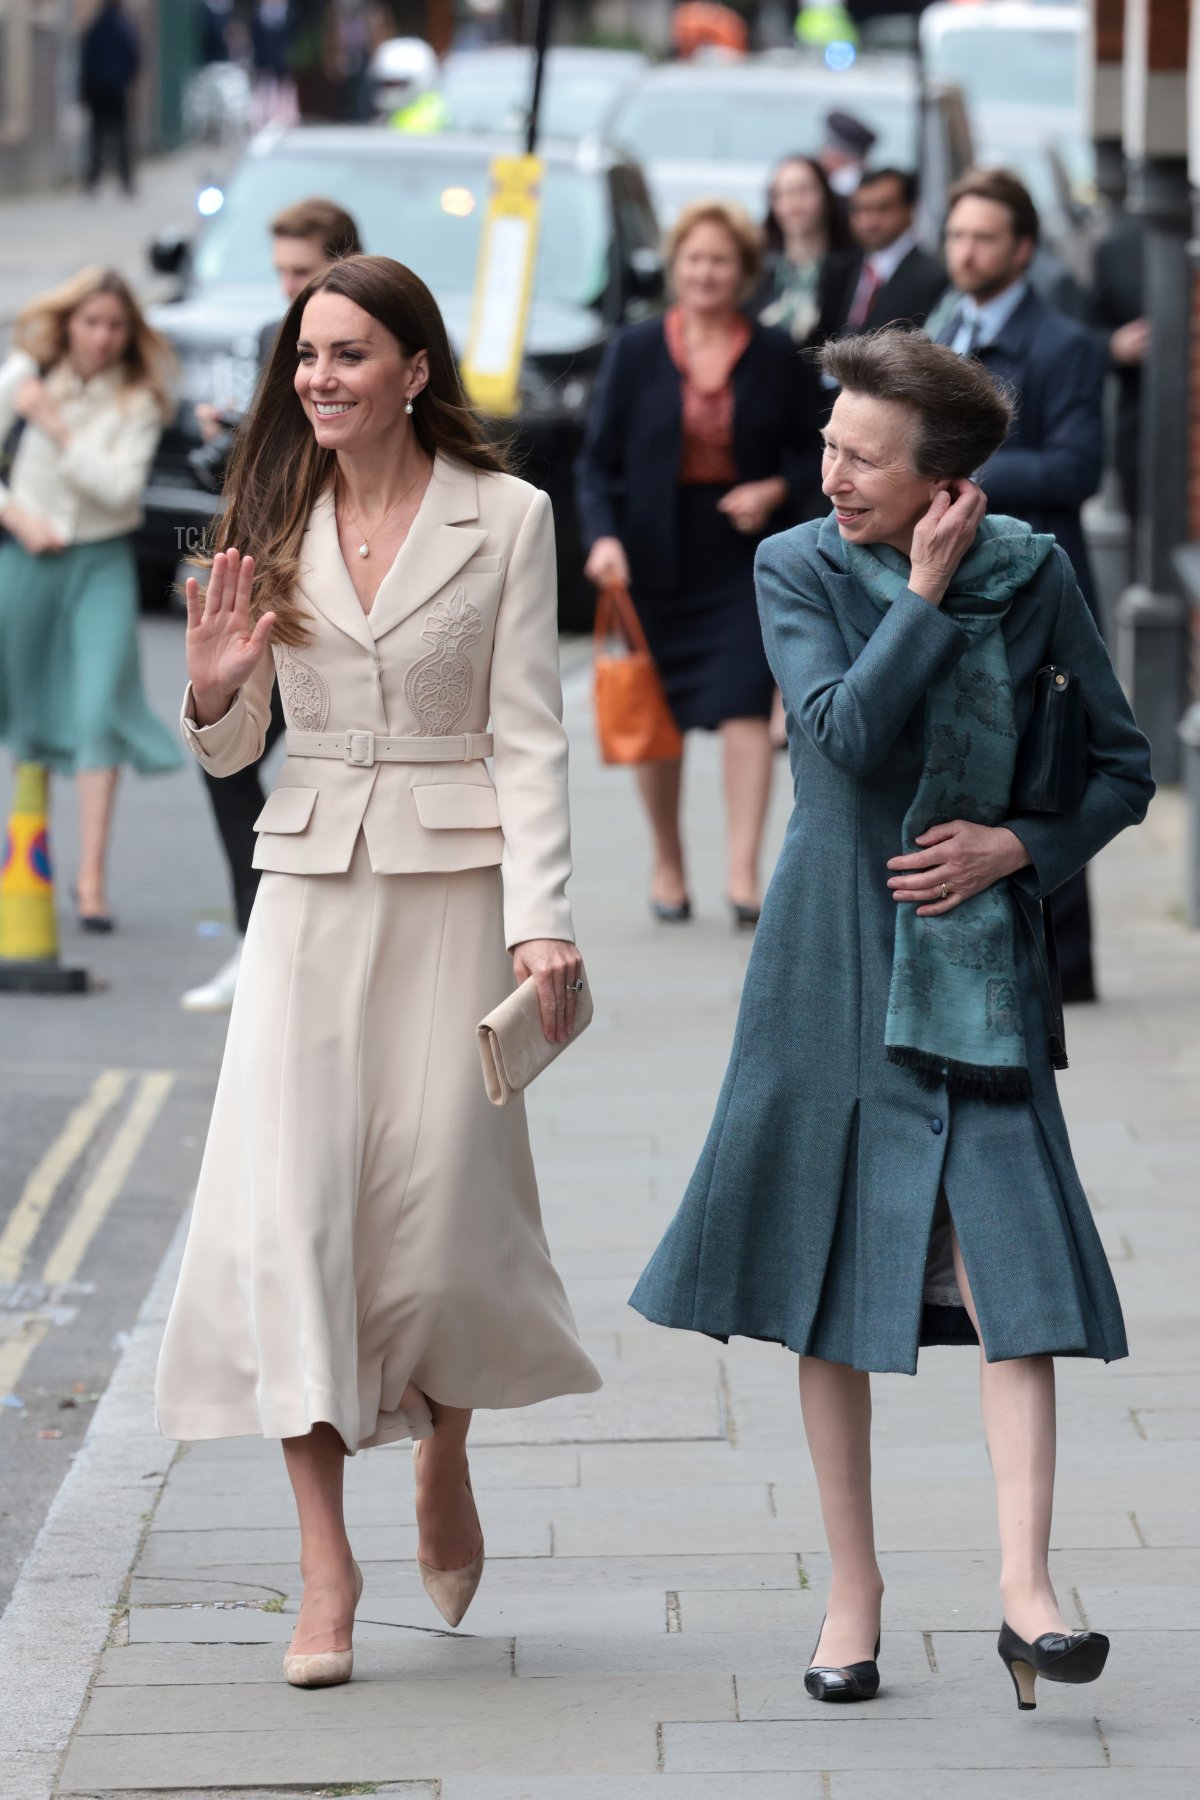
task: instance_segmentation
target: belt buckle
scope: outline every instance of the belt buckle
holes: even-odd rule
[[[343,760],[352,766],[365,767],[373,766],[376,760],[375,749],[375,735],[373,731],[353,731],[347,734]]]

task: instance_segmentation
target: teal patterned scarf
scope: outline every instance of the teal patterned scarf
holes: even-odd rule
[[[1030,1091],[1020,994],[1016,977],[1013,906],[1007,882],[1003,880],[940,916],[919,917],[915,904],[898,905],[893,966],[885,1036],[887,1060],[913,1069],[925,1085],[994,1100],[1023,1099]],[[915,840],[934,825],[956,819],[993,826],[1008,817],[1017,745],[1011,677],[1001,625],[1014,595],[1026,585],[1054,547],[1053,537],[1034,534],[1023,521],[986,516],[943,601],[943,609],[971,639],[952,671],[933,683],[926,697],[924,767],[903,824],[903,853],[919,849]],[[881,611],[906,591],[911,563],[891,547],[845,544],[848,569]]]

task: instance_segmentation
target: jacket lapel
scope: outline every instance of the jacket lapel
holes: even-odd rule
[[[368,650],[374,650],[374,641],[368,623],[344,562],[338,537],[332,490],[327,490],[318,500],[311,514],[302,550],[301,586],[306,601],[330,623]]]
[[[474,469],[449,461],[439,453],[424,499],[396,559],[383,580],[366,623],[374,641],[405,620],[457,573],[487,538],[486,529],[470,523],[478,518],[477,478]]]

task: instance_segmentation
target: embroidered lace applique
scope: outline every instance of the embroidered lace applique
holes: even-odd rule
[[[428,616],[422,635],[435,649],[412,666],[405,680],[405,696],[419,723],[418,736],[442,736],[454,734],[469,708],[474,686],[474,672],[466,651],[482,636],[483,626],[478,609],[467,601],[461,585],[450,600],[440,602]]]
[[[294,729],[312,732],[324,731],[328,718],[330,701],[328,688],[324,680],[312,666],[298,657],[289,646],[280,646],[276,652],[277,674],[288,722]]]

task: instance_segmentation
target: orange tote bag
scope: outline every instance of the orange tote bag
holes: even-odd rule
[[[675,759],[682,755],[683,739],[672,714],[643,629],[627,588],[611,585],[601,590],[596,609],[594,683],[595,716],[601,757],[606,764],[627,765]],[[615,636],[623,646],[623,653],[614,655],[610,645]]]

